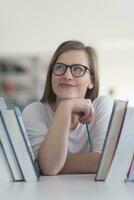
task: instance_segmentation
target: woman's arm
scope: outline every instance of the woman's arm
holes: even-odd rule
[[[68,156],[67,158],[64,166],[60,172],[61,173],[62,173],[66,174],[71,173],[69,174],[74,173],[72,174],[77,173],[96,173],[100,158],[101,154],[96,152],[92,152],[90,153],[74,154]]]
[[[70,100],[65,100],[60,103],[55,113],[53,121],[49,129],[46,137],[39,150],[38,158],[39,164],[40,167],[43,173],[43,174],[50,175],[55,175],[59,173],[62,169],[64,167],[67,156],[68,146],[68,135],[70,131],[72,114],[74,114],[78,116],[79,123],[80,122],[90,122],[93,115],[93,110],[92,105],[89,105],[90,101],[85,99],[72,99]]]
[[[71,117],[71,113],[69,109],[69,106],[66,105],[66,106],[62,103],[60,103],[55,113],[54,119],[49,129],[46,137],[39,150],[38,158],[39,164],[40,167],[43,174],[50,175],[56,175],[63,167],[67,156],[68,140],[68,134],[70,129]]]

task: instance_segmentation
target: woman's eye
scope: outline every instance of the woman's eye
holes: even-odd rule
[[[82,72],[83,70],[83,68],[78,66],[77,66],[73,68],[73,71]]]
[[[57,65],[59,66],[56,66],[56,70],[63,70],[64,68],[65,67],[61,65]]]

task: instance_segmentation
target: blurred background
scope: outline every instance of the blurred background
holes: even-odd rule
[[[0,0],[0,96],[4,97],[10,108],[13,105],[18,105],[22,109],[29,103],[41,98],[44,89],[47,72],[47,67],[50,59],[55,50],[60,43],[66,40],[79,40],[83,42],[87,45],[92,45],[96,50],[98,55],[100,79],[100,94],[108,95],[117,98],[125,99],[134,98],[134,27],[133,23],[134,19],[134,0],[51,0]]]

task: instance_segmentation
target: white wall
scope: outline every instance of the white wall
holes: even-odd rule
[[[110,89],[114,89],[114,96],[118,97],[119,98],[129,98],[133,97],[134,99],[134,40],[129,39],[125,40],[125,38],[122,42],[122,40],[106,41],[106,40],[100,44],[99,53],[100,68],[101,86],[101,92],[105,93],[106,95]]]
[[[95,46],[98,52],[99,57],[101,88],[101,93],[107,93],[109,87],[115,87],[115,95],[119,97],[130,96],[134,96],[133,92],[134,80],[133,76],[134,72],[134,28],[133,24],[134,14],[134,0],[54,0],[0,0],[0,55],[27,54],[35,54],[41,56],[43,56],[44,62],[48,62],[48,59],[60,42],[70,39],[79,39],[87,44]]]

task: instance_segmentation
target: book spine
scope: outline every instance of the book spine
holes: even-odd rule
[[[27,132],[25,128],[25,126],[23,122],[23,120],[21,116],[21,113],[18,107],[15,107],[14,110],[15,115],[19,125],[23,139],[25,143],[27,150],[27,151],[29,154],[31,161],[32,164],[36,174],[37,178],[39,178],[40,174],[38,165],[33,152],[30,141],[29,142],[29,138]]]
[[[1,142],[0,143],[0,180],[7,181],[15,181],[12,171],[10,166],[5,152],[3,146]]]
[[[127,177],[127,174],[132,160],[134,149],[134,133],[133,135],[134,123],[133,121],[134,117],[134,108],[130,108],[129,105],[128,105],[126,110],[124,122],[122,128],[120,137],[118,142],[117,147],[113,160],[112,165],[111,165],[107,179],[109,182],[109,180],[126,181]]]
[[[36,174],[30,158],[30,156],[27,150],[25,142],[23,137],[17,120],[15,114],[13,110],[6,110],[4,114],[4,118],[7,125],[8,130],[10,137],[11,140],[14,147],[15,152],[19,163],[24,176],[24,180],[29,181],[37,181],[38,179],[37,174]]]
[[[24,180],[24,179],[19,163],[15,152],[14,149],[13,145],[9,136],[9,134],[3,117],[3,110],[0,110],[0,132],[1,140],[4,150],[5,153],[9,164],[13,174],[14,179],[17,181]]]
[[[110,119],[109,122],[107,130],[106,135],[103,146],[102,151],[101,157],[98,165],[97,172],[95,177],[95,181],[105,181],[105,179],[107,175],[110,165],[110,162],[109,165],[105,170],[104,163],[106,167],[106,163],[105,154],[104,156],[106,149],[106,148],[108,141],[109,133],[112,122],[112,119],[114,115],[116,106],[117,105],[117,101],[115,99],[113,105],[113,106]],[[109,159],[109,157],[106,158]]]
[[[130,167],[127,177],[127,180],[130,181],[134,181],[134,154],[133,157]]]
[[[5,101],[3,97],[0,97],[0,109],[7,109],[7,107]]]

